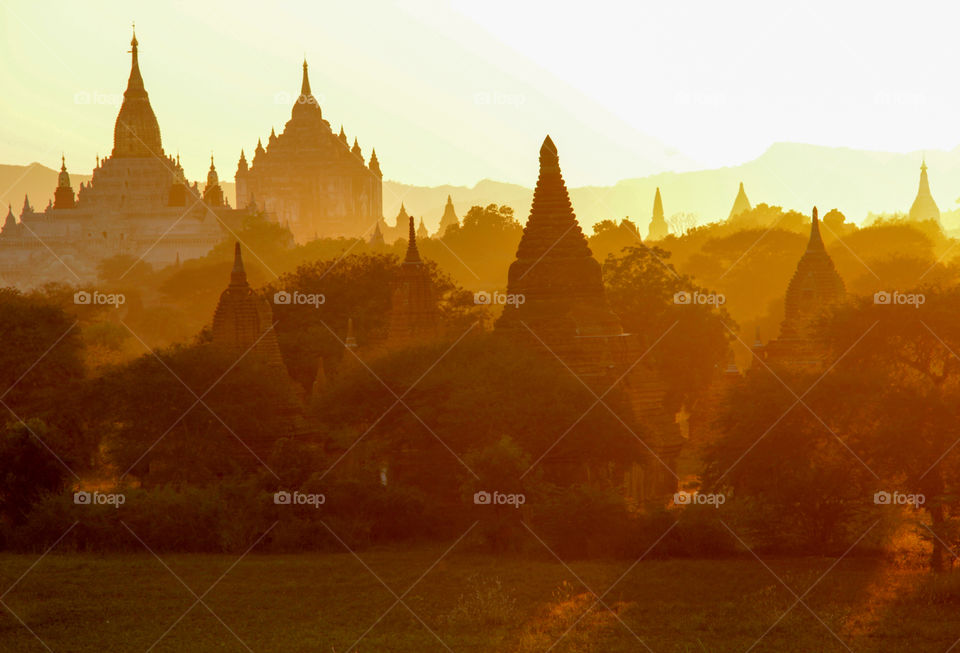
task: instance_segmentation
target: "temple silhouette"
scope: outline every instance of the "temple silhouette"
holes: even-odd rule
[[[225,202],[212,159],[206,187],[202,194],[197,183],[188,183],[178,158],[164,152],[159,124],[152,108],[139,65],[139,45],[135,32],[131,41],[131,66],[126,91],[115,122],[112,155],[98,160],[89,184],[82,184],[75,195],[64,156],[53,202],[42,211],[35,210],[26,197],[18,223],[10,210],[0,236],[0,277],[10,285],[31,286],[51,281],[78,283],[95,280],[97,263],[111,256],[126,255],[160,266],[206,255],[224,236],[223,224],[238,224],[246,212],[233,209]]]
[[[509,268],[507,294],[524,295],[526,301],[517,308],[504,311],[495,326],[496,330],[523,343],[551,360],[556,357],[599,396],[609,390],[618,394],[627,410],[620,417],[639,440],[636,445],[643,463],[622,471],[629,493],[640,500],[664,497],[674,492],[677,485],[676,462],[683,442],[673,414],[664,407],[665,386],[651,369],[639,362],[645,351],[636,335],[624,333],[620,321],[607,303],[600,264],[593,256],[573,210],[559,164],[558,150],[548,135],[540,148],[540,171],[529,216],[518,249],[516,259]],[[543,461],[546,466],[574,469],[582,465],[581,461],[560,459],[549,456]],[[580,470],[587,478],[603,472],[597,470]]]
[[[927,166],[924,159],[921,165],[921,170],[917,194],[908,214],[911,221],[924,221],[931,220],[940,225],[940,211],[931,194],[927,172]]]
[[[237,206],[256,206],[276,221],[288,225],[298,241],[303,242],[318,237],[359,236],[369,237],[378,222],[382,220],[382,175],[375,149],[371,151],[370,160],[366,164],[356,137],[351,148],[342,126],[338,135],[333,132],[311,90],[307,62],[304,61],[300,94],[293,104],[290,117],[279,136],[272,129],[265,149],[259,140],[249,165],[242,150],[235,175]]]
[[[821,320],[826,312],[842,303],[846,297],[845,285],[826,250],[821,236],[817,208],[812,210],[811,229],[807,247],[787,288],[785,299],[785,313],[778,338],[754,350],[770,365],[808,371],[821,370],[827,361],[828,349],[818,329]]]

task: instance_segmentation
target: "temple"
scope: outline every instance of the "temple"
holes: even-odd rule
[[[929,185],[926,162],[923,160],[921,166],[920,179],[917,194],[913,203],[909,211],[909,218],[913,221],[933,221],[940,225],[940,211],[932,196]]]
[[[208,178],[208,187],[202,195],[196,183],[188,183],[178,158],[164,153],[158,121],[149,100],[139,65],[139,43],[134,33],[131,43],[131,66],[127,86],[114,128],[112,155],[98,160],[90,182],[74,192],[64,156],[52,205],[38,212],[25,201],[17,228],[4,229],[0,237],[0,282],[20,287],[30,287],[53,281],[80,283],[95,281],[98,262],[122,254],[158,266],[205,255],[224,238],[223,224],[239,223],[244,212],[234,210],[224,203],[221,193],[209,187],[217,185],[215,171]]]
[[[291,117],[279,135],[272,132],[265,149],[259,141],[252,162],[248,164],[242,151],[235,176],[237,206],[255,205],[281,224],[288,223],[296,239],[302,243],[315,237],[362,236],[382,217],[382,174],[376,152],[372,151],[367,165],[356,137],[351,148],[342,127],[339,134],[333,132],[311,90],[307,64],[304,60],[301,91],[292,108]]]
[[[275,437],[291,437],[308,435],[311,431],[311,426],[304,416],[303,402],[305,393],[290,377],[281,355],[275,328],[275,318],[270,304],[253,290],[248,282],[242,258],[240,242],[236,242],[234,260],[228,286],[221,294],[213,315],[211,334],[212,345],[233,360],[247,359],[262,367],[264,371],[286,399],[275,407],[281,417],[285,428]],[[269,452],[272,442],[246,443],[262,454]]]
[[[752,207],[746,194],[742,180],[739,185],[739,189],[733,205],[729,214],[728,219],[731,219],[743,213],[750,211]]]
[[[439,313],[436,295],[428,270],[421,259],[417,246],[417,236],[414,229],[414,217],[408,217],[408,245],[405,258],[393,283],[388,339],[387,343],[388,347],[401,347],[420,342],[425,342],[435,339],[441,334]]]
[[[659,187],[657,187],[654,200],[652,217],[649,225],[648,236],[648,240],[661,240],[669,234],[668,226],[665,219],[661,195]]]
[[[518,307],[504,311],[496,324],[497,331],[553,358],[559,357],[567,367],[598,394],[614,386],[627,410],[623,422],[643,441],[637,443],[642,464],[622,470],[628,493],[641,500],[661,499],[675,492],[677,478],[674,467],[683,442],[673,416],[664,407],[665,388],[653,371],[637,363],[644,351],[636,336],[624,333],[620,321],[607,304],[600,263],[594,258],[574,213],[560,168],[557,149],[548,135],[540,150],[540,171],[529,216],[514,261],[509,268],[507,294],[524,295],[525,301]],[[550,460],[547,465],[579,465],[578,461]]]
[[[442,238],[445,234],[448,227],[452,225],[459,225],[459,219],[455,211],[451,196],[449,194],[447,200],[440,222],[437,234],[438,237]]]
[[[785,299],[785,314],[778,337],[759,350],[764,361],[771,365],[791,368],[796,370],[813,371],[822,369],[827,359],[827,346],[819,332],[820,321],[828,311],[842,303],[846,295],[844,284],[824,246],[820,231],[817,210],[815,206],[812,212],[811,231],[806,249],[788,286]]]

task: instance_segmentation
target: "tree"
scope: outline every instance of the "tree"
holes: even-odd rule
[[[643,351],[650,350],[644,361],[653,365],[668,386],[668,401],[673,409],[693,402],[709,385],[718,366],[726,364],[730,331],[736,328],[717,295],[700,286],[689,276],[678,273],[668,261],[670,253],[657,247],[628,247],[620,257],[610,256],[603,265],[608,302],[614,307],[622,322],[624,330],[641,338]],[[714,298],[715,303],[698,303],[701,298]],[[692,299],[688,304],[681,300],[688,297]]]
[[[176,346],[145,355],[110,372],[93,384],[88,398],[99,416],[109,461],[120,476],[133,474],[151,486],[168,482],[204,484],[243,471],[260,468],[259,459],[266,459],[276,439],[288,431],[293,388],[277,372],[249,355],[238,361],[237,356],[218,351],[212,345]]]
[[[54,440],[47,425],[40,420],[32,419],[25,423],[13,422],[7,424],[0,432],[0,517],[14,525],[22,524],[33,505],[46,494],[63,491],[70,471],[50,454],[44,443]]]
[[[924,533],[932,540],[931,567],[936,570],[944,568],[946,545],[956,541],[958,514],[953,502],[960,491],[960,360],[960,288],[927,286],[896,293],[901,297],[913,297],[913,303],[903,303],[893,294],[888,302],[867,297],[841,313],[829,332],[836,352],[846,352],[831,383],[835,399],[832,409],[842,429],[849,434],[852,446],[878,476],[879,491],[921,494],[926,498],[920,507],[930,518],[930,533]]]

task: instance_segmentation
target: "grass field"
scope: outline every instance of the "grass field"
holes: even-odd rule
[[[441,547],[348,554],[227,556],[223,555],[140,555],[48,555],[31,568],[40,556],[0,555],[0,585],[4,592],[0,614],[0,651],[60,651],[96,653],[151,650],[160,652],[255,651],[344,653],[462,651],[488,652],[577,651],[615,652],[842,651],[910,652],[947,651],[960,637],[960,603],[923,589],[928,578],[922,571],[895,569],[873,560],[845,559],[830,570],[833,560],[819,558],[765,559],[766,566],[755,558],[715,561],[641,561],[628,572],[631,561],[573,562],[568,567],[554,560],[453,553],[434,564],[445,552]],[[590,589],[604,597],[600,606]]]

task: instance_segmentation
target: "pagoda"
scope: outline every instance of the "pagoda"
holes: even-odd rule
[[[411,215],[408,219],[408,245],[405,258],[393,282],[387,347],[394,347],[433,340],[441,334],[440,317],[435,290],[428,270],[421,259],[417,246],[417,235],[414,229],[414,219]]]
[[[940,223],[940,211],[936,203],[933,198],[930,190],[925,160],[923,160],[921,166],[920,180],[916,197],[909,211],[909,217],[911,221],[933,221],[939,225]]]
[[[449,194],[447,200],[440,222],[437,234],[441,239],[444,236],[448,227],[452,225],[459,225],[459,219],[455,211],[452,201],[452,198]]]
[[[733,205],[729,214],[728,219],[731,219],[743,213],[750,211],[752,207],[746,194],[742,180],[739,185],[739,189]]]
[[[259,140],[250,166],[241,153],[235,178],[237,206],[245,206],[254,203],[280,224],[289,223],[295,237],[301,243],[315,237],[357,237],[368,232],[373,223],[382,218],[382,172],[375,151],[366,165],[356,137],[352,148],[348,147],[345,132],[334,133],[311,89],[306,61],[304,61],[300,94],[293,104],[290,117],[279,136],[272,131],[266,149]]]
[[[520,341],[551,358],[555,356],[598,395],[614,386],[626,409],[624,423],[633,431],[643,431],[644,437],[639,457],[645,461],[638,467],[625,470],[627,485],[638,499],[660,499],[674,493],[676,485],[675,465],[682,443],[674,415],[664,408],[665,388],[654,372],[637,362],[645,350],[636,336],[624,333],[620,321],[607,304],[600,264],[593,256],[573,210],[561,171],[557,149],[548,135],[540,148],[540,171],[529,216],[514,261],[509,268],[507,294],[522,295],[525,301],[516,308],[505,309],[496,323],[496,331]],[[559,464],[577,464],[573,461],[553,461]]]
[[[762,348],[762,358],[771,364],[806,370],[817,370],[822,368],[827,356],[826,345],[819,333],[820,322],[828,311],[843,303],[846,297],[845,286],[825,248],[820,232],[817,208],[813,207],[811,229],[807,247],[788,286],[785,299],[785,316],[781,324],[779,337]]]
[[[229,285],[221,294],[213,316],[212,331],[212,341],[215,346],[237,356],[247,354],[274,369],[284,369],[276,334],[272,310],[267,301],[255,293],[248,283],[241,253],[240,243],[236,242],[233,268],[231,272]]]
[[[669,234],[668,226],[665,219],[661,195],[659,187],[657,187],[654,200],[652,217],[648,229],[648,240],[661,240]]]
[[[111,156],[98,159],[91,178],[75,195],[63,156],[53,203],[42,211],[34,210],[25,199],[25,211],[21,217],[22,229],[4,230],[0,236],[0,257],[4,279],[24,289],[48,282],[86,283],[97,280],[97,265],[106,258],[124,255],[161,268],[182,259],[203,257],[224,238],[223,223],[240,223],[244,212],[233,211],[213,194],[205,202],[196,184],[188,183],[178,158],[164,153],[159,125],[146,89],[139,62],[139,42],[134,32],[130,45],[130,71],[122,103],[116,118]]]
[[[75,208],[75,196],[71,185],[69,173],[67,171],[65,163],[65,157],[62,155],[62,163],[61,170],[58,176],[58,185],[55,191],[53,209],[71,209]]]

